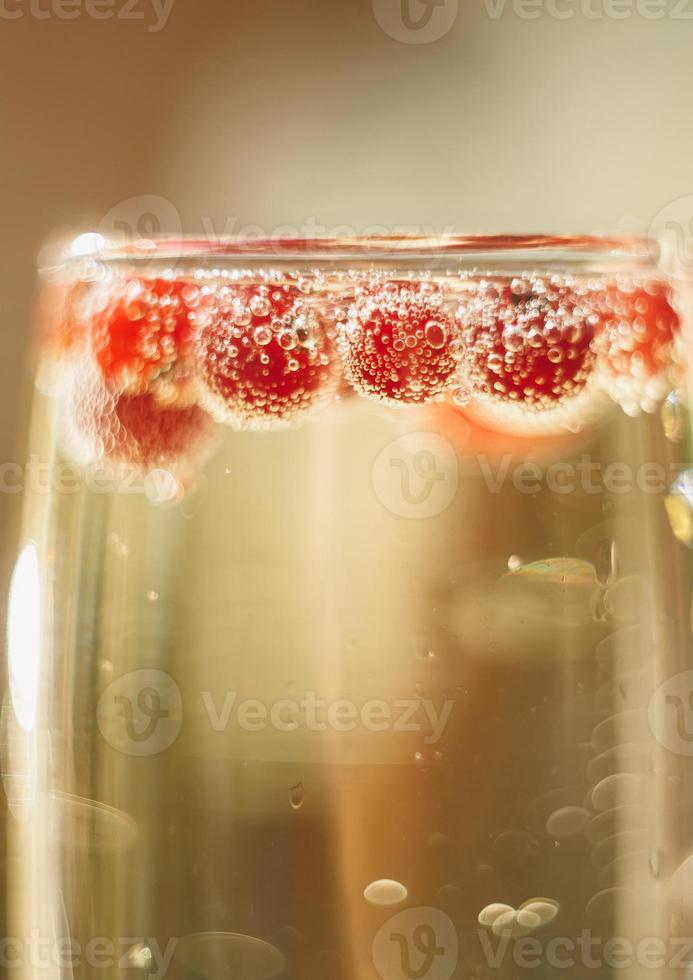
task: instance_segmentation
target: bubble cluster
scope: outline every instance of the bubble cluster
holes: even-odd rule
[[[492,903],[483,908],[476,919],[480,925],[491,930],[496,936],[507,936],[513,939],[522,937],[531,933],[552,921],[558,914],[560,908],[559,903],[552,899],[546,898],[532,898],[522,903],[517,909],[510,905],[503,903]]]
[[[609,394],[628,414],[652,410],[670,391],[680,325],[666,284],[658,281],[529,273],[514,278],[508,275],[408,278],[402,272],[315,269],[305,275],[268,269],[200,268],[179,274],[168,268],[148,277],[123,274],[104,264],[83,279],[48,289],[45,299],[54,328],[47,338],[37,384],[51,393],[72,384],[70,433],[77,458],[123,460],[147,468],[179,453],[190,459],[212,426],[210,418],[238,429],[272,429],[303,420],[315,407],[356,394],[391,405],[439,402],[436,409],[453,411],[493,433],[577,431],[597,416]],[[681,436],[670,419],[672,438]]]
[[[455,316],[462,343],[462,375],[465,387],[470,390],[477,401],[509,418],[514,415],[524,420],[532,420],[530,415],[563,408],[585,390],[591,378],[596,358],[594,337],[597,320],[585,291],[568,278],[529,276],[508,281],[482,280],[477,288],[468,290],[459,302]]]
[[[358,287],[353,301],[339,324],[338,343],[347,379],[362,394],[393,403],[425,403],[442,392],[452,380],[458,364],[459,344],[453,324],[446,310],[442,292],[431,283],[394,281]]]
[[[334,391],[337,381],[332,340],[317,309],[310,305],[300,289],[291,282],[270,284],[222,286],[217,292],[214,316],[197,331],[195,346],[201,401],[218,420],[239,427],[265,427],[272,423],[293,421]]]
[[[671,386],[670,370],[680,329],[679,317],[674,307],[670,289],[665,282],[654,280],[643,280],[622,277],[607,283],[601,283],[592,292],[592,302],[599,316],[598,361],[602,383],[609,386],[610,393],[628,415],[636,415],[641,410],[653,412],[661,400],[669,393]]]
[[[93,318],[92,343],[95,357],[105,380],[111,387],[128,394],[151,393],[159,402],[170,403],[181,400],[189,391],[191,367],[190,358],[193,332],[205,315],[207,297],[196,285],[171,278],[131,278],[123,282],[118,280],[103,288],[102,307]]]
[[[181,406],[163,406],[150,393],[131,395],[111,391],[88,370],[75,371],[74,384],[70,386],[65,424],[69,454],[83,465],[98,461],[109,461],[147,470],[159,466],[178,466],[181,462],[197,460],[210,444],[214,430],[212,421],[208,414],[196,404]]]

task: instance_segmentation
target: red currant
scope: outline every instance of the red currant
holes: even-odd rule
[[[428,283],[393,281],[360,287],[339,326],[339,346],[347,379],[362,394],[393,403],[421,403],[429,401],[445,389],[457,368],[459,347],[453,324],[444,306],[443,295],[437,287]]]
[[[94,316],[92,340],[95,357],[105,380],[110,387],[128,394],[152,393],[158,400],[171,403],[190,393],[190,369],[189,356],[192,346],[192,338],[203,310],[202,293],[196,285],[179,280],[132,278],[108,288],[102,307]]]
[[[673,306],[669,287],[661,281],[633,281],[624,279],[610,282],[605,287],[594,293],[594,302],[599,312],[600,330],[597,347],[599,369],[605,386],[628,414],[635,414],[641,409],[652,410],[671,388],[670,368],[674,360],[676,342],[680,329],[679,317]]]
[[[293,283],[222,286],[218,292],[216,315],[199,329],[196,338],[196,354],[201,400],[216,418],[239,427],[260,426],[294,420],[333,392],[338,383],[332,341],[320,314]]]
[[[456,315],[463,346],[462,391],[477,405],[486,407],[506,420],[537,421],[551,409],[553,420],[570,413],[576,398],[591,382],[596,358],[594,340],[597,318],[585,290],[564,279],[532,276],[498,281],[485,280],[460,301]]]

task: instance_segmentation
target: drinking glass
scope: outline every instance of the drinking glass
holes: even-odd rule
[[[29,447],[26,462],[4,473],[5,489],[23,487],[7,609],[7,686],[0,722],[2,780],[8,804],[7,934],[2,963],[16,977],[169,977],[190,980],[482,980],[493,977],[661,977],[681,974],[689,956],[693,887],[691,572],[693,509],[684,291],[663,275],[650,242],[618,238],[524,237],[109,242],[88,233],[74,239],[42,268]]]

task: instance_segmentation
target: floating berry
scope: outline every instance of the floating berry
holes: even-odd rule
[[[597,318],[585,290],[565,280],[532,276],[509,281],[484,281],[460,301],[456,315],[463,346],[462,389],[472,401],[472,407],[482,406],[508,423],[539,425],[575,421],[575,400],[591,382],[595,363],[594,336]]]
[[[145,471],[158,466],[179,470],[200,457],[211,443],[215,428],[213,421],[207,413],[197,405],[174,406],[162,405],[150,393],[131,395],[113,391],[87,371],[79,375],[77,368],[67,407],[67,428],[68,452],[80,463],[110,462],[126,464]]]
[[[332,341],[321,317],[293,283],[224,286],[218,291],[216,314],[200,328],[196,336],[196,355],[201,401],[217,419],[240,428],[248,426],[262,427],[275,423],[292,421],[333,392],[338,382]]]
[[[444,307],[442,293],[432,284],[401,281],[389,282],[360,287],[339,326],[339,347],[348,381],[362,394],[393,403],[421,403],[429,401],[445,389],[458,366],[459,346],[451,320]]]
[[[680,329],[679,317],[672,305],[669,287],[661,281],[636,281],[624,279],[610,282],[602,289],[594,293],[593,301],[599,313],[600,329],[597,348],[599,370],[604,385],[612,396],[628,414],[637,414],[640,409],[652,411],[671,388],[670,368],[674,360],[676,340]]]
[[[159,278],[153,279],[133,278],[109,287],[101,308],[94,316],[92,340],[96,360],[108,385],[116,390],[131,394],[152,393],[157,400],[168,403],[186,399],[191,390],[189,357],[192,347],[192,335],[205,309],[206,296],[195,284]]]

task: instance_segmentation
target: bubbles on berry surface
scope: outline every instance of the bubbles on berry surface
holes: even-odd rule
[[[506,280],[481,280],[475,289],[467,290],[460,299],[455,316],[461,339],[462,353],[460,376],[466,388],[474,391],[473,417],[509,431],[555,431],[585,420],[596,412],[594,368],[596,361],[592,312],[587,291],[581,283],[571,278],[529,276]]]
[[[192,386],[190,358],[193,332],[206,315],[208,295],[184,280],[175,280],[171,272],[164,272],[160,277],[152,279],[135,277],[127,279],[115,278],[98,290],[91,322],[91,339],[94,355],[106,385],[130,395],[149,393],[163,403],[190,403]]]
[[[81,466],[102,464],[114,469],[115,487],[119,485],[117,477],[120,470],[129,469],[145,475],[144,491],[148,493],[147,477],[160,472],[176,485],[176,496],[180,495],[198,463],[207,456],[213,445],[216,428],[210,416],[197,405],[171,406],[162,405],[150,394],[129,395],[112,391],[105,385],[89,359],[85,357],[74,364],[62,411],[61,426],[63,449],[68,457]],[[159,492],[164,492],[164,483],[154,476],[152,484]]]
[[[267,296],[264,292],[259,292],[252,297],[249,304],[250,310],[253,316],[261,317],[265,317],[269,315],[271,311],[271,303]]]
[[[435,320],[429,320],[425,327],[425,336],[427,343],[434,349],[439,349],[445,346],[447,339],[447,334],[445,325]],[[413,343],[409,346],[415,346],[415,341],[412,337]]]
[[[642,411],[653,412],[668,395],[681,372],[677,350],[680,333],[680,321],[674,305],[670,288],[665,282],[621,275],[595,289],[591,295],[598,327],[596,348],[598,356],[598,372],[602,386],[627,415],[636,416]]]
[[[461,386],[454,389],[452,393],[452,400],[455,405],[459,407],[465,407],[472,401],[472,393],[466,388]]]
[[[195,346],[199,396],[202,403],[217,420],[239,428],[266,428],[289,424],[300,418],[311,408],[333,395],[339,380],[331,337],[323,320],[292,282],[273,282],[272,287],[242,284],[224,286],[220,293],[215,315],[197,331]]]
[[[382,284],[374,283],[360,287],[346,313],[338,323],[338,345],[347,379],[362,394],[395,404],[427,402],[443,391],[453,379],[459,359],[459,346],[452,323],[444,309],[442,292],[430,283],[393,280]]]

